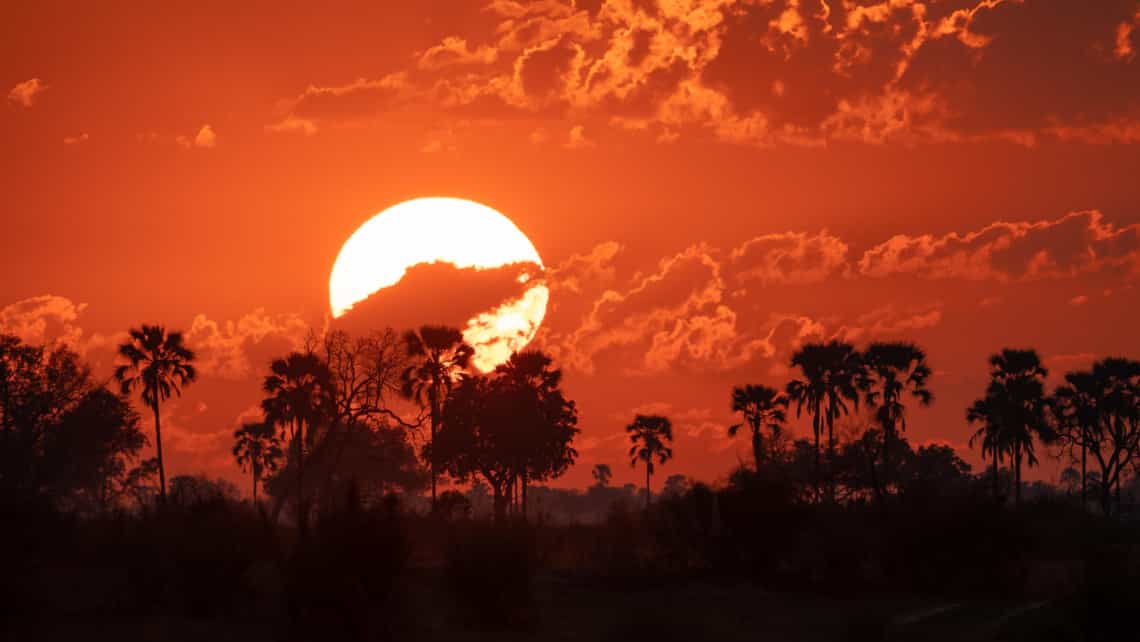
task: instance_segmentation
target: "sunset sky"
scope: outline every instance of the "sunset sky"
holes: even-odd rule
[[[9,2],[0,7],[0,191],[0,329],[33,341],[64,339],[109,377],[114,345],[131,326],[154,321],[185,332],[199,354],[202,379],[163,411],[168,470],[239,477],[230,453],[232,429],[255,412],[264,365],[326,322],[330,269],[344,240],[373,214],[411,197],[441,195],[473,199],[507,214],[530,239],[546,264],[551,306],[535,344],[556,357],[580,411],[579,463],[558,485],[585,485],[594,463],[609,463],[619,484],[641,478],[628,464],[623,427],[638,410],[667,413],[677,426],[676,458],[661,470],[713,481],[750,456],[746,438],[728,440],[729,394],[734,383],[784,385],[789,355],[803,341],[908,339],[929,350],[935,405],[910,415],[907,436],[916,443],[948,442],[977,466],[963,409],[984,390],[987,355],[1004,346],[1038,348],[1054,376],[1111,354],[1140,357],[1140,3],[1135,0],[541,0],[320,3],[306,9],[276,2]]]

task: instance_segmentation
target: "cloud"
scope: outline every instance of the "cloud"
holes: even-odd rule
[[[186,335],[187,344],[197,353],[197,365],[202,375],[233,380],[248,378],[267,364],[273,358],[300,347],[311,328],[297,314],[269,314],[261,307],[235,320],[220,322],[209,319],[204,313],[195,316]]]
[[[695,135],[733,144],[818,146],[836,142],[913,145],[997,142],[1034,146],[1044,139],[1137,143],[1131,110],[1140,98],[1140,68],[1134,64],[1138,11],[1132,1],[909,0],[826,1],[814,0],[695,0],[672,2],[543,0],[535,3],[497,0],[485,5],[480,19],[409,55],[406,67],[377,78],[335,86],[312,85],[288,103],[277,122],[283,131],[312,131],[319,121],[371,118],[411,105],[429,107],[446,118],[462,115],[488,119],[539,118],[550,124],[572,121],[598,138],[604,126],[635,132],[664,143]]]
[[[79,323],[79,319],[88,306],[84,303],[76,303],[63,296],[47,294],[21,300],[0,308],[0,333],[17,336],[26,343],[39,345],[60,342],[84,356],[90,356],[93,351],[110,346],[117,338],[86,332]]]
[[[763,235],[752,238],[730,252],[730,258],[739,283],[758,281],[763,285],[776,284],[805,284],[821,282],[844,268],[847,263],[848,245],[839,238],[829,234],[824,230],[813,236],[800,232],[789,232]]]
[[[38,78],[33,78],[16,84],[9,92],[7,96],[9,102],[27,108],[31,108],[40,95],[48,89],[48,85],[44,84],[42,80]]]
[[[576,125],[570,129],[567,140],[564,146],[568,149],[576,150],[577,149],[583,149],[595,146],[596,144],[585,136],[583,125]]]
[[[72,145],[79,144],[85,142],[89,140],[89,135],[85,132],[75,136],[68,136],[63,139],[63,143],[67,145]]]
[[[970,280],[993,280],[1004,282],[1071,277],[1083,273],[1112,269],[1133,276],[1140,268],[1140,224],[1119,227],[1107,222],[1098,210],[1071,213],[1053,220],[997,222],[975,231],[937,236],[929,234],[916,236],[898,235],[866,251],[858,261],[858,272],[865,276],[879,278],[900,274],[911,274],[930,279],[960,278]]]
[[[174,140],[181,146],[188,149],[193,148],[212,148],[216,146],[217,142],[217,137],[214,131],[210,125],[206,124],[201,127],[193,138],[185,136],[179,136]]]
[[[494,47],[485,45],[470,49],[466,40],[462,38],[453,36],[445,38],[440,44],[429,48],[419,55],[417,63],[420,69],[434,70],[453,65],[492,64],[497,58],[498,52]]]
[[[301,133],[305,135],[314,135],[317,131],[317,125],[311,120],[302,118],[292,115],[287,115],[279,121],[265,126],[265,130],[269,132],[280,133]]]

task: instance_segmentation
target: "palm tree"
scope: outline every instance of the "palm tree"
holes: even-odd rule
[[[1080,446],[1080,494],[1082,507],[1086,507],[1087,497],[1087,455],[1090,438],[1096,431],[1101,417],[1101,387],[1098,378],[1091,371],[1076,371],[1065,374],[1065,383],[1055,390],[1050,405],[1058,426],[1070,445],[1075,444]]]
[[[644,462],[646,469],[646,509],[649,505],[651,496],[650,481],[655,468],[654,458],[658,465],[663,465],[674,455],[670,445],[673,440],[672,424],[668,418],[657,415],[644,415],[638,414],[632,423],[625,428],[629,434],[632,445],[629,451],[632,467],[636,467],[639,462]]]
[[[996,401],[988,398],[975,400],[967,410],[967,420],[970,424],[979,426],[975,433],[970,437],[969,445],[972,449],[976,442],[980,441],[983,458],[989,455],[993,461],[992,488],[995,500],[999,498],[999,489],[998,478],[1000,461],[1004,460],[1009,451],[1009,446],[1005,441],[1006,435],[1003,430],[1001,414]]]
[[[311,352],[293,352],[282,358],[276,359],[270,363],[270,374],[265,377],[262,390],[268,395],[261,403],[267,423],[287,429],[297,468],[298,529],[302,536],[307,532],[307,507],[304,495],[304,470],[305,448],[314,438],[314,428],[331,409],[331,375],[327,366],[320,357]]]
[[[144,325],[129,330],[129,340],[118,347],[119,354],[129,362],[117,367],[114,372],[114,377],[120,384],[122,394],[127,395],[136,389],[141,389],[142,400],[153,412],[155,428],[156,456],[158,464],[160,502],[166,503],[166,481],[160,423],[160,404],[173,395],[180,396],[183,388],[196,380],[197,373],[192,363],[195,357],[194,352],[185,346],[182,332],[167,332],[163,325]]]
[[[932,373],[923,350],[913,343],[897,342],[877,342],[871,344],[864,353],[863,358],[867,376],[862,383],[867,390],[865,398],[868,405],[876,408],[876,418],[883,432],[883,487],[888,489],[892,475],[889,453],[891,442],[900,431],[906,432],[906,421],[904,395],[908,393],[923,406],[929,406],[933,400],[933,394],[927,387],[927,382]]]
[[[815,444],[816,491],[818,498],[820,482],[820,442],[823,429],[827,428],[829,461],[833,460],[835,451],[834,424],[836,418],[849,412],[848,401],[857,409],[859,401],[858,387],[864,376],[864,368],[859,354],[851,344],[834,340],[824,344],[818,343],[806,344],[793,354],[791,365],[800,368],[804,378],[789,382],[786,389],[788,397],[796,403],[797,418],[805,408],[812,415]]]
[[[1022,463],[1033,467],[1037,462],[1034,449],[1034,435],[1047,439],[1049,434],[1044,415],[1045,405],[1044,380],[1048,373],[1035,350],[1029,349],[1007,349],[989,358],[991,380],[986,397],[991,399],[1001,416],[1000,426],[1004,435],[1002,441],[1009,447],[1014,470],[1015,504],[1020,504]]]
[[[257,505],[257,489],[263,474],[275,472],[283,455],[274,424],[265,422],[244,423],[234,434],[235,442],[232,453],[242,471],[249,470],[252,478],[252,493],[253,503]]]
[[[442,326],[425,325],[418,330],[408,330],[403,337],[407,355],[415,362],[402,373],[402,394],[427,408],[430,414],[430,444],[434,441],[441,422],[442,406],[459,374],[468,369],[475,350],[464,342],[462,334],[458,329]],[[435,464],[429,459],[431,478],[431,490],[432,506],[435,507],[437,478]]]
[[[786,413],[789,402],[788,398],[775,389],[767,386],[749,384],[742,387],[734,387],[732,394],[732,411],[743,415],[745,424],[733,424],[728,429],[728,437],[734,437],[746,423],[751,433],[751,442],[756,470],[759,471],[763,457],[763,429],[767,428],[772,434],[773,443],[779,438],[786,419]]]

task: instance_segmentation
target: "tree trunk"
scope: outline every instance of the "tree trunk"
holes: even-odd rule
[[[308,529],[308,508],[304,490],[304,423],[300,420],[295,420],[295,435],[297,458],[297,486],[298,508],[298,532],[301,537],[306,537]]]
[[[752,437],[752,446],[754,458],[754,465],[757,472],[759,472],[761,467],[761,463],[763,456],[763,443],[762,436],[759,429],[754,429]]]
[[[1015,472],[1014,476],[1015,494],[1015,506],[1020,506],[1021,502],[1021,470],[1022,458],[1020,445],[1015,447]]]
[[[506,518],[506,501],[501,482],[497,484],[488,479],[492,487],[493,495],[493,502],[494,520],[496,524],[502,524]]]
[[[891,429],[882,431],[882,489],[886,495],[890,490],[890,440],[894,437],[895,429]]]
[[[433,445],[437,434],[440,417],[440,413],[438,399],[438,393],[434,385],[430,392],[431,416],[430,439],[429,444]],[[429,460],[430,473],[431,479],[431,511],[434,513],[437,501],[437,480],[434,455]]]
[[[821,428],[818,424],[818,416],[817,414],[814,433],[815,439],[815,494],[817,503],[821,501],[822,495],[821,487],[822,481],[821,456]]]
[[[251,466],[252,490],[252,498],[254,506],[258,505],[257,504],[257,489],[258,481],[257,470],[255,466]]]
[[[156,399],[152,406],[155,422],[156,452],[158,463],[158,467],[160,482],[160,487],[159,500],[161,504],[166,504],[166,482],[160,424],[159,402]]]
[[[993,463],[992,486],[995,501],[999,500],[999,481],[998,477],[999,471],[998,451],[995,449],[993,453]]]
[[[527,502],[527,474],[525,468],[520,475],[521,493],[521,515],[524,522],[528,519]]]
[[[648,511],[650,505],[651,499],[651,488],[650,483],[652,466],[651,468],[651,462],[647,462],[646,469],[646,510]]]
[[[1082,510],[1086,510],[1087,494],[1086,469],[1087,449],[1085,433],[1085,430],[1082,426],[1081,449],[1081,504]]]

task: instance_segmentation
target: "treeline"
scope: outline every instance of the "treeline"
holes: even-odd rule
[[[540,351],[523,351],[490,373],[474,372],[459,330],[437,327],[356,337],[336,332],[311,337],[302,349],[271,361],[263,375],[262,417],[235,429],[232,455],[249,476],[249,501],[228,482],[167,472],[162,450],[162,405],[195,383],[194,355],[179,333],[143,325],[120,347],[121,363],[110,382],[97,381],[74,352],[0,337],[0,501],[9,525],[0,536],[7,581],[0,602],[19,613],[50,613],[65,606],[119,615],[164,614],[257,623],[245,638],[411,638],[448,636],[417,621],[424,610],[445,613],[451,627],[536,628],[541,620],[535,585],[553,573],[590,594],[699,579],[746,580],[765,589],[846,595],[903,593],[944,598],[1032,600],[1083,631],[1105,629],[1135,600],[1139,534],[1124,510],[1135,491],[1140,410],[1140,364],[1115,357],[1066,375],[1064,384],[1050,392],[1040,358],[1032,350],[1004,350],[990,358],[990,383],[963,415],[975,428],[974,442],[991,464],[977,474],[948,445],[913,446],[906,436],[914,407],[934,403],[931,366],[921,348],[907,343],[873,343],[863,348],[837,341],[802,346],[790,360],[795,377],[781,388],[747,384],[731,390],[729,402],[741,419],[722,438],[749,437],[753,461],[714,486],[667,472],[674,451],[672,421],[663,415],[634,415],[628,426],[627,464],[645,472],[645,486],[613,486],[610,463],[594,463],[594,484],[581,491],[546,487],[575,464],[578,415],[552,360]],[[1022,467],[1035,465],[1046,452],[1068,463],[1061,488],[1021,482]],[[810,420],[810,438],[794,439],[786,424],[796,416]],[[436,489],[440,477],[467,484],[467,491]],[[131,395],[143,402],[146,420],[133,409]],[[153,436],[156,457],[140,459]],[[422,583],[427,599],[408,597]],[[654,475],[666,477],[654,493]]]

